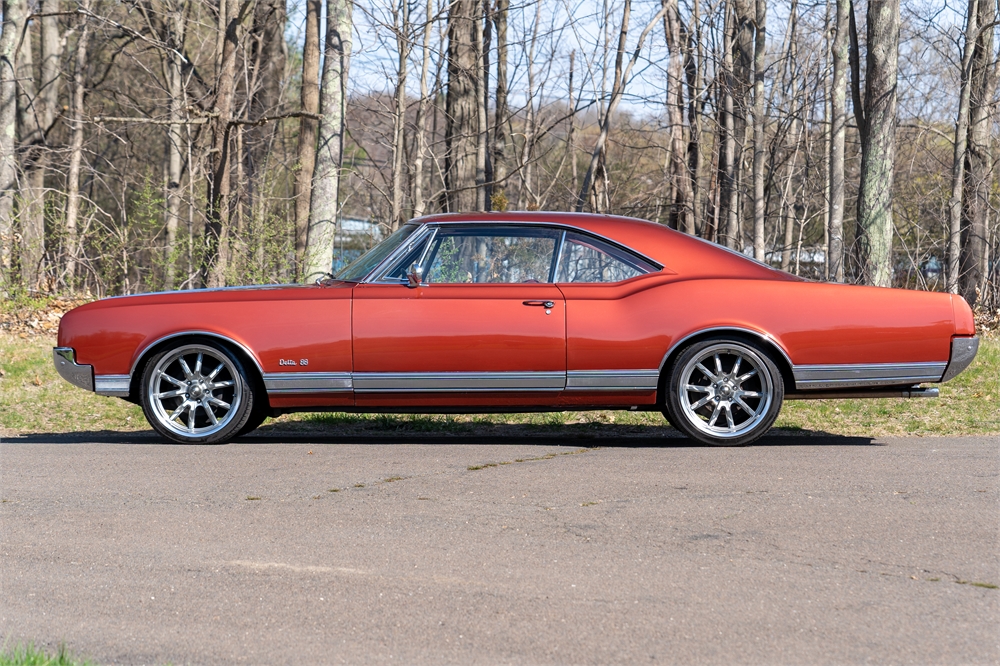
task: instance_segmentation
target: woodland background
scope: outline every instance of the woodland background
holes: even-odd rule
[[[411,217],[437,211],[504,210],[585,210],[642,217],[706,238],[808,278],[951,291],[986,309],[1000,309],[1000,201],[997,85],[1000,74],[997,0],[829,0],[524,0],[216,0],[4,0],[0,58],[0,292],[9,298],[39,293],[116,294],[245,283],[308,281],[345,262]]]

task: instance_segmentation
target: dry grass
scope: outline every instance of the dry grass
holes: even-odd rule
[[[852,436],[1000,434],[1000,414],[995,405],[1000,396],[1000,338],[984,338],[975,364],[956,379],[942,386],[940,399],[906,399],[795,401],[786,402],[776,427],[791,432],[818,432]],[[118,399],[101,397],[71,386],[58,376],[50,359],[54,339],[0,332],[0,436],[33,433],[44,433],[148,430],[139,407]],[[603,411],[530,414],[476,415],[393,415],[328,413],[288,415],[264,424],[271,433],[309,431],[346,435],[372,435],[400,433],[444,433],[471,436],[510,436],[567,432],[596,436],[655,436],[667,433],[666,423],[660,414]]]

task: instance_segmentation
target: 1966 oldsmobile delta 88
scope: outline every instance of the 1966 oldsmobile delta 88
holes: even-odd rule
[[[483,412],[606,409],[657,410],[689,437],[713,445],[745,445],[769,430],[785,399],[827,397],[936,396],[937,390],[919,384],[950,380],[970,364],[978,349],[972,311],[960,297],[947,294],[807,282],[710,243],[646,221],[607,216],[548,213],[443,214],[413,220],[332,278],[316,284],[189,291],[110,298],[79,307],[63,317],[53,360],[64,379],[81,388],[139,403],[152,427],[166,439],[184,443],[222,443],[256,428],[270,414],[315,410],[370,412]]]

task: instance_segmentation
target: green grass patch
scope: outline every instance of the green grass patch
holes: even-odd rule
[[[81,660],[70,655],[64,646],[60,646],[55,654],[50,654],[29,643],[25,645],[17,645],[12,648],[3,648],[0,652],[0,666],[91,666],[93,662],[86,660]]]

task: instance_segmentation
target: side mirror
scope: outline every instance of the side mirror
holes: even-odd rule
[[[410,288],[416,288],[420,286],[423,278],[423,267],[416,263],[413,263],[407,271],[407,286]]]

